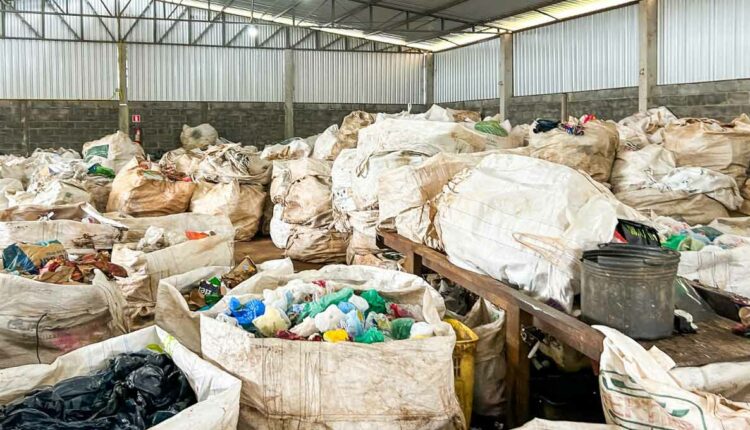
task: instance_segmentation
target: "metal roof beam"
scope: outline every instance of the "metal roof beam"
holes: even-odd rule
[[[82,39],[80,36],[72,27],[62,15],[58,15],[58,17],[62,22],[67,29],[74,35],[76,39]],[[63,14],[64,12],[60,5],[54,0],[47,0],[47,2],[53,9],[57,8],[57,12]]]
[[[377,33],[387,32],[388,30],[392,30],[400,26],[406,25],[408,29],[408,24],[424,17],[434,18],[437,19],[437,17],[433,15],[452,7],[459,5],[468,1],[469,0],[454,0],[449,3],[443,6],[431,9],[425,11],[423,15],[415,12],[409,12],[406,19],[395,23],[385,28]],[[409,14],[413,14],[410,18]]]
[[[234,0],[230,0],[227,4],[223,6],[221,10],[210,20],[210,24],[201,32],[195,40],[190,43],[195,44],[205,36],[215,24],[221,16],[223,16],[224,11],[234,3]],[[211,12],[209,8],[209,17]]]

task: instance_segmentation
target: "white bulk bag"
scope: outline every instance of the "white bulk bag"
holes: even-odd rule
[[[197,403],[150,429],[157,430],[233,430],[237,427],[240,390],[241,384],[239,380],[207,362],[188,350],[167,333],[156,327],[151,327],[125,335],[110,339],[75,350],[59,357],[52,364],[37,364],[0,371],[0,403],[6,404],[21,397],[38,387],[53,385],[63,380],[79,376],[86,376],[101,370],[107,366],[109,360],[122,353],[135,352],[145,349],[152,344],[160,346],[172,359],[185,375],[196,395]]]
[[[212,215],[225,215],[230,219],[235,229],[235,240],[246,241],[254,237],[259,228],[265,202],[266,194],[260,186],[254,185],[242,185],[236,179],[226,183],[220,183],[198,182],[190,203],[190,212]]]
[[[64,285],[41,282],[15,275],[0,273],[0,296],[4,298],[0,303],[0,368],[51,362],[57,357],[69,351],[125,333],[127,328],[123,313],[124,299],[114,282],[108,281],[105,275],[97,270],[92,285],[84,284]],[[15,384],[23,384],[23,379],[16,376]]]
[[[268,161],[277,160],[288,160],[308,157],[311,153],[312,149],[305,139],[298,138],[294,138],[278,144],[264,146],[260,158]]]
[[[650,144],[638,149],[632,149],[624,145],[619,146],[611,174],[610,182],[615,193],[645,188],[654,181],[658,181],[676,167],[675,157],[670,151],[659,145]]]
[[[273,243],[277,248],[284,249],[286,248],[288,239],[294,231],[296,227],[294,225],[287,223],[281,218],[284,211],[284,206],[276,204],[273,208],[273,215],[270,224],[270,235]]]
[[[9,207],[10,203],[7,195],[11,196],[18,192],[24,192],[24,187],[22,183],[19,179],[13,178],[0,178],[0,209],[5,209]]]
[[[98,163],[105,167],[112,169],[116,174],[134,157],[145,157],[142,146],[131,141],[127,134],[120,131],[97,140],[85,143],[82,150],[83,157],[86,162],[91,164]]]
[[[84,254],[91,253],[97,250],[110,250],[123,233],[112,225],[87,223],[73,220],[59,219],[54,219],[49,221],[14,221],[0,222],[0,250],[14,243],[21,242],[35,243],[35,242],[56,240],[62,243],[68,254]]]
[[[750,239],[747,244],[731,249],[724,249],[716,245],[707,245],[699,251],[682,251],[678,269],[678,275],[685,278],[699,282],[703,285],[713,287],[728,292],[738,294],[745,297],[750,298]]]
[[[240,424],[257,429],[293,428],[298,429],[317,429],[323,427],[331,429],[461,429],[465,427],[455,392],[452,354],[456,337],[448,324],[440,321],[445,309],[441,296],[423,280],[413,275],[369,267],[332,265],[316,271],[307,271],[287,276],[257,275],[229,293],[243,300],[260,297],[263,290],[281,287],[296,279],[305,281],[326,280],[335,288],[350,287],[360,292],[373,288],[398,303],[421,305],[424,319],[432,325],[438,335],[430,338],[371,344],[290,341],[273,338],[254,338],[246,331],[205,316],[201,317],[201,344],[203,355],[243,381]],[[211,309],[220,312],[227,302],[226,297]]]
[[[435,221],[445,250],[450,260],[458,266],[515,284],[543,301],[552,300],[568,311],[572,309],[573,297],[578,287],[581,251],[611,240],[618,218],[642,219],[637,213],[616,201],[609,192],[586,175],[565,166],[524,156],[499,154],[485,157],[476,167],[455,177],[438,200]]]

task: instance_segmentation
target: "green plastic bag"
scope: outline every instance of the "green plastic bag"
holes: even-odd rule
[[[307,303],[302,311],[297,317],[297,321],[301,321],[308,316],[312,317],[326,310],[331,305],[338,305],[339,303],[347,301],[353,294],[353,290],[350,288],[344,288],[336,292],[328,294],[313,302]]]
[[[376,290],[372,289],[364,292],[359,296],[366,300],[369,306],[369,312],[382,313],[386,313],[386,302],[379,294]]]
[[[482,121],[475,124],[475,130],[485,133],[503,137],[507,137],[508,135],[507,131],[503,128],[499,122],[495,120],[489,120],[485,121]]]
[[[381,332],[376,328],[372,327],[366,331],[362,334],[355,337],[355,343],[361,343],[370,344],[384,342],[385,338],[382,332]]]
[[[395,340],[401,340],[408,339],[410,336],[411,329],[415,321],[414,319],[410,318],[399,318],[391,321],[391,334]]]

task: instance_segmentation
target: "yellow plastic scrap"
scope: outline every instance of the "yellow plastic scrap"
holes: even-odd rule
[[[334,330],[330,330],[324,333],[323,336],[324,341],[334,343],[348,341],[349,337],[347,331],[343,329],[336,329]]]

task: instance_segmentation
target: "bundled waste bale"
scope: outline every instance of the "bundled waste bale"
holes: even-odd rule
[[[260,158],[268,161],[279,160],[288,160],[305,158],[311,155],[312,148],[305,139],[298,138],[294,138],[288,139],[278,144],[268,145],[263,148]]]
[[[93,164],[99,164],[113,170],[116,175],[129,161],[135,157],[145,157],[143,149],[140,145],[131,141],[127,134],[120,131],[104,137],[98,140],[88,142],[83,145],[83,157],[86,163]]]
[[[266,194],[259,185],[240,185],[236,179],[228,183],[220,183],[216,184],[205,182],[198,183],[190,203],[190,212],[212,215],[225,215],[230,219],[235,229],[235,240],[251,240],[259,230]]]
[[[634,340],[616,330],[602,326],[594,326],[605,335],[601,364],[600,389],[606,421],[617,426],[628,426],[634,422],[641,423],[644,428],[707,428],[742,429],[750,427],[750,410],[745,393],[750,385],[747,375],[749,363],[716,363],[700,367],[678,368],[670,357],[657,348],[646,350]],[[641,393],[634,397],[633,392]]]
[[[200,268],[181,274],[162,279],[159,284],[156,314],[156,324],[173,334],[177,340],[194,352],[201,354],[200,343],[200,314],[209,311],[221,298],[229,293],[232,289],[240,286],[248,279],[258,273],[264,273],[278,275],[292,275],[294,271],[292,261],[288,259],[267,261],[256,266],[247,256],[237,265],[233,267],[225,266],[212,266]]]
[[[4,353],[0,357],[0,368],[39,363],[49,363],[62,354],[92,343],[125,333],[127,327],[123,314],[124,300],[117,286],[100,271],[93,271],[97,263],[86,264],[87,276],[94,276],[89,285],[82,282],[59,284],[60,279],[50,279],[53,274],[37,275],[47,262],[39,257],[57,255],[36,248],[37,252],[27,251],[32,255],[24,260],[35,265],[36,275],[41,281],[7,273],[0,273],[0,292],[5,299],[0,304],[0,347]],[[13,378],[15,387],[21,382],[16,373]],[[6,260],[4,266],[15,268],[16,264]],[[5,254],[10,258],[10,251],[7,246]]]
[[[658,181],[651,182],[644,188],[617,193],[616,197],[624,203],[648,215],[652,214],[672,217],[687,222],[692,225],[699,224],[706,224],[717,218],[722,218],[728,216],[727,209],[736,211],[741,205],[743,200],[734,181],[730,176],[709,170],[695,167],[675,168]]]
[[[686,118],[671,122],[665,129],[663,146],[674,153],[676,161],[678,167],[689,166],[702,167],[732,176],[738,184],[743,184],[747,176],[746,172],[750,166],[750,119],[744,114],[728,124],[723,124],[715,120],[691,118]]]
[[[587,176],[565,166],[533,158],[515,155],[498,154],[487,156],[474,168],[455,176],[438,199],[435,220],[440,239],[450,260],[458,266],[515,284],[530,294],[544,301],[552,302],[570,312],[579,277],[579,262],[583,250],[611,240],[618,218],[636,220],[644,218],[636,212],[619,203],[606,189]]]
[[[203,355],[243,380],[240,425],[263,429],[281,426],[314,427],[333,424],[341,428],[382,427],[407,428],[466,428],[455,393],[452,355],[456,337],[449,325],[440,320],[445,310],[442,298],[424,280],[412,275],[379,269],[360,267],[328,266],[322,269],[283,276],[261,273],[233,290],[210,310],[218,319],[209,318],[209,312],[201,316],[201,346]],[[399,384],[383,384],[384,375]],[[378,392],[377,401],[362,393]],[[247,357],[257,358],[258,363],[248,366]],[[336,394],[307,396],[322,391]],[[279,401],[267,402],[268,395]]]
[[[180,135],[180,140],[183,148],[187,150],[198,149],[204,149],[215,144],[219,136],[215,128],[209,124],[205,123],[194,127],[190,127],[187,125],[183,125],[181,134]]]
[[[153,327],[87,346],[59,357],[51,365],[39,364],[0,371],[0,403],[5,405],[0,414],[0,426],[11,429],[20,424],[37,428],[54,428],[84,425],[99,428],[118,428],[127,424],[128,428],[147,428],[172,429],[189,428],[197,430],[234,429],[237,425],[241,382],[195,355],[161,329]],[[55,408],[48,407],[48,397],[55,397]],[[101,402],[102,397],[110,400]]]
[[[137,217],[147,217],[160,216],[181,213],[187,210],[196,185],[192,182],[178,181],[171,180],[160,172],[157,165],[134,157],[115,177],[107,205],[107,211]]]
[[[530,156],[561,164],[572,168],[584,171],[597,181],[604,183],[608,182],[619,143],[619,136],[615,124],[611,122],[605,122],[594,119],[586,122],[573,120],[563,126],[567,128],[556,127],[548,131],[531,132],[529,144],[531,148]]]
[[[152,226],[147,229],[142,239],[137,243],[115,244],[112,253],[112,261],[125,267],[129,278],[117,281],[127,301],[125,312],[132,328],[138,328],[152,323],[155,309],[158,283],[163,278],[182,273],[204,266],[227,266],[233,263],[234,241],[234,230],[227,217],[213,217],[214,223],[209,229],[202,231],[186,231],[173,227],[161,228]]]

